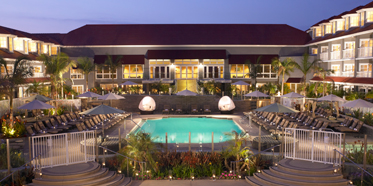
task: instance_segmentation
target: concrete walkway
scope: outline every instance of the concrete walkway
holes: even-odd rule
[[[171,181],[165,180],[150,180],[142,181],[134,180],[131,185],[132,186],[172,186],[176,185],[181,186],[227,186],[235,185],[233,186],[246,186],[249,184],[243,179],[239,180],[235,180],[237,181],[231,180],[218,180],[214,181],[210,180],[196,180],[192,181],[188,180],[175,180]]]

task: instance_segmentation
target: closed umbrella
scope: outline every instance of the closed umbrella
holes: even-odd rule
[[[285,106],[277,103],[273,103],[275,104],[268,105],[264,107],[261,107],[254,110],[257,111],[270,112],[281,113],[295,113],[299,112],[299,111]]]
[[[26,104],[21,106],[22,107],[18,107],[18,109],[26,109],[30,110],[39,109],[44,109],[55,108],[54,106],[50,105],[38,100],[33,100],[35,101],[32,101]]]
[[[194,96],[199,95],[197,93],[190,91],[186,89],[186,90],[181,91],[177,93],[176,94],[176,95],[181,96]]]

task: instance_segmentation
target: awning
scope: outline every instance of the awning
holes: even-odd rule
[[[373,86],[373,78],[369,78],[351,77],[330,77],[330,76],[325,78],[325,82],[329,82],[331,83],[333,82],[337,84],[355,85],[360,85]],[[315,76],[309,81],[314,82],[322,82],[323,80],[323,79],[317,76]]]
[[[303,78],[291,78],[291,77],[287,79],[286,83],[301,83],[303,80]]]
[[[278,58],[280,56],[276,55],[263,55],[257,54],[255,55],[229,55],[229,64],[245,64],[248,60],[252,63],[256,63],[257,60],[261,55],[260,64],[270,64],[272,63],[272,59],[277,57]]]
[[[148,50],[147,53],[147,59],[226,59],[226,50]]]
[[[121,63],[124,64],[144,64],[145,62],[145,56],[143,55],[112,55],[113,60],[115,60],[118,56],[122,56]],[[107,55],[95,55],[94,58],[94,63],[97,64],[103,64],[107,58]]]
[[[163,80],[159,79],[153,79],[149,80],[142,80],[142,83],[145,84],[158,83],[160,82],[168,84],[170,83],[174,83],[174,80],[166,79],[161,79]]]
[[[233,81],[229,79],[202,79],[204,80],[200,80],[200,82],[205,83],[212,81],[219,83],[230,83]]]

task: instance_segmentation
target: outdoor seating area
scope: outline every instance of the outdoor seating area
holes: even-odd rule
[[[25,125],[28,136],[39,136],[53,134],[69,132],[87,131],[92,130],[96,130],[99,134],[103,128],[106,130],[110,128],[116,124],[123,119],[129,116],[129,113],[119,114],[100,114],[88,116],[78,114],[78,110],[74,112],[72,112],[62,115],[58,115],[49,117],[49,118],[34,122],[28,123]]]
[[[211,114],[211,110],[210,105],[198,105],[196,104],[190,105],[189,109],[185,109],[184,110],[183,105],[181,105],[178,104],[173,107],[177,109],[174,109],[170,106],[172,105],[164,105],[162,112],[162,114]]]

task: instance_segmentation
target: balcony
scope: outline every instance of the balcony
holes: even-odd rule
[[[341,59],[341,55],[339,54],[342,52],[338,51],[332,51],[331,54],[331,60],[337,60]]]
[[[371,74],[372,76],[371,72],[367,71],[360,71],[362,72],[357,72],[357,76],[355,77],[372,77]]]
[[[343,50],[343,59],[351,59],[355,58],[355,50],[353,49],[345,49],[347,50]]]
[[[372,57],[372,47],[361,47],[363,48],[359,48],[358,51],[359,58]]]
[[[320,58],[322,61],[326,61],[329,60],[328,57],[328,53],[326,52],[324,53],[320,53]]]

